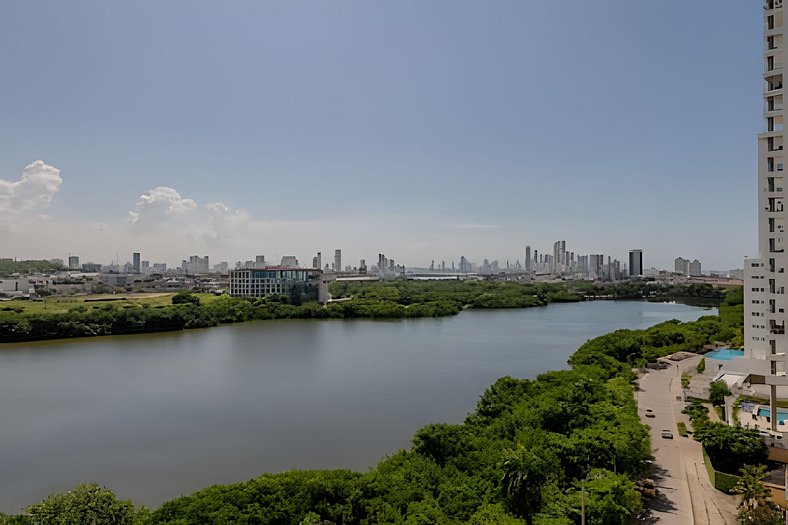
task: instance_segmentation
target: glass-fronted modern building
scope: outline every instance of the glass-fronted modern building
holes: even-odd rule
[[[276,294],[291,296],[296,292],[304,300],[317,300],[325,303],[327,296],[327,283],[322,278],[322,272],[317,269],[286,267],[268,267],[233,270],[229,272],[230,282],[230,295],[236,297],[263,297]]]

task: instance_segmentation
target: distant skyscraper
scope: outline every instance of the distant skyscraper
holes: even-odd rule
[[[283,256],[281,259],[280,266],[285,267],[299,267],[299,263],[296,257],[294,256]]]
[[[265,256],[263,255],[257,255],[255,258],[255,265],[258,267],[263,267],[266,265]]]
[[[674,260],[674,272],[684,275],[689,275],[689,260],[685,259],[681,257],[679,257]]]
[[[189,275],[208,274],[209,272],[209,257],[207,256],[202,257],[195,255],[190,257],[188,261],[184,260],[182,262],[182,268],[183,272]]]
[[[141,272],[141,260],[140,253],[136,252],[135,251],[132,255],[132,272],[135,274],[140,274]]]
[[[320,269],[322,266],[322,254],[321,252],[317,252],[315,269],[316,268]]]
[[[68,261],[68,266],[70,270],[78,270],[80,269],[79,258],[78,256],[69,256]]]
[[[566,257],[566,242],[562,240],[559,246],[559,271],[563,273],[566,269],[567,258]]]
[[[567,258],[566,255],[566,245],[565,241],[555,241],[553,248],[552,262],[550,272],[557,274],[563,273],[566,269]]]
[[[643,265],[642,250],[640,249],[629,250],[629,276],[633,277],[637,276],[641,276],[643,273]]]
[[[342,250],[339,249],[335,250],[334,261],[334,265],[335,271],[339,272],[342,268],[341,261],[341,251]]]
[[[588,273],[591,278],[596,279],[601,279],[604,275],[604,254],[590,254],[589,257],[589,269]]]
[[[688,274],[691,276],[702,276],[701,267],[701,262],[696,259],[691,262],[688,262]]]
[[[531,249],[530,245],[526,245],[525,250],[525,261],[524,267],[526,271],[530,271],[531,269]]]

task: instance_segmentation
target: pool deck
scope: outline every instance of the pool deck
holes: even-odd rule
[[[730,361],[734,359],[744,357],[744,353],[742,350],[734,349],[717,349],[706,353],[703,357],[720,361]]]

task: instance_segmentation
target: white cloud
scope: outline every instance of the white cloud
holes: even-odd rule
[[[173,188],[164,186],[158,186],[141,195],[134,210],[129,212],[132,223],[150,223],[154,224],[171,217],[177,217],[193,211],[198,207],[194,200],[182,197],[179,192]]]
[[[37,160],[25,167],[19,180],[11,182],[0,178],[0,212],[7,213],[25,211],[42,211],[49,207],[54,196],[58,191],[63,181],[60,175],[60,170],[41,161]]]
[[[211,202],[204,205],[182,195],[174,187],[158,186],[141,195],[133,210],[128,213],[130,223],[128,232],[132,237],[131,242],[136,246],[148,246],[161,253],[166,253],[171,257],[176,253],[183,255],[194,253],[206,253],[248,243],[262,232],[261,222],[253,220],[245,210],[232,208],[221,202]]]

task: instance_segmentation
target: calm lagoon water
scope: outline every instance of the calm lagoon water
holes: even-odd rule
[[[450,318],[395,321],[264,321],[175,333],[100,338],[0,346],[0,512],[11,512],[84,481],[96,481],[113,489],[117,496],[154,507],[166,500],[214,484],[246,480],[260,474],[290,469],[347,468],[364,471],[386,455],[409,445],[413,431],[430,422],[460,423],[484,390],[500,376],[532,377],[545,371],[566,368],[566,358],[587,339],[621,328],[644,328],[671,318],[688,321],[717,311],[676,304],[601,301],[516,310],[469,311]]]

